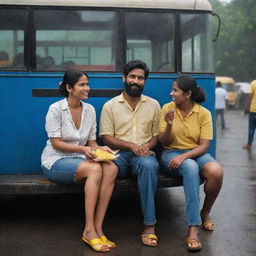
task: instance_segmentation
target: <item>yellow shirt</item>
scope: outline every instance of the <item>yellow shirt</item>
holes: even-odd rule
[[[172,143],[167,146],[163,146],[167,149],[189,149],[194,148],[199,145],[200,139],[205,139],[212,140],[213,136],[212,122],[211,113],[205,108],[199,104],[195,103],[191,112],[184,118],[182,116],[180,110],[176,106],[174,102],[171,102],[164,105],[161,112],[160,118],[159,131],[162,132],[164,131],[166,126],[166,122],[164,119],[165,113],[172,109],[175,111],[175,115],[172,128]]]
[[[252,93],[252,98],[250,106],[250,112],[256,112],[256,80],[254,80],[250,83],[249,92],[251,95]]]
[[[142,94],[134,112],[127,102],[122,94],[115,97],[104,104],[101,114],[100,123],[100,131],[99,135],[110,135],[125,141],[133,142],[139,145],[142,145],[149,142],[153,136],[157,136],[159,133],[159,118],[161,109],[159,103],[155,100]]]

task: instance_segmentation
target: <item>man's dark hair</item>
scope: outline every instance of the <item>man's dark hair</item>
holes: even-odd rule
[[[222,84],[219,80],[216,84],[216,87],[222,87]]]
[[[144,70],[145,76],[145,78],[146,80],[149,74],[149,70],[147,66],[143,61],[139,60],[133,60],[129,62],[124,66],[123,73],[123,74],[126,78],[130,72],[134,69],[140,69]]]

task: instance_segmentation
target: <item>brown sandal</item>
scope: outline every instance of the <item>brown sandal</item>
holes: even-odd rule
[[[215,225],[214,224],[211,220],[208,220],[204,222],[203,221],[202,226],[203,228],[208,231],[213,231],[215,229]]]
[[[153,247],[157,246],[158,240],[157,236],[154,234],[142,234],[141,237],[141,242],[145,245]]]
[[[202,243],[200,242],[201,241],[195,238],[188,238],[187,241],[187,250],[190,251],[198,251],[202,249]],[[192,244],[196,244],[194,243],[198,244],[196,246],[192,246]]]

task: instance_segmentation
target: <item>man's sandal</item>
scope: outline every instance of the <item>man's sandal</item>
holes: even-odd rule
[[[145,245],[154,247],[157,246],[158,240],[157,236],[154,234],[142,234],[141,237],[141,242]]]
[[[198,251],[202,249],[202,244],[198,239],[192,238],[188,238],[187,241],[187,250],[190,251]],[[196,244],[196,246],[193,246],[193,244]]]
[[[90,240],[87,240],[83,235],[82,239],[85,243],[89,245],[94,251],[101,252],[107,252],[111,251],[111,250],[108,245],[99,238],[96,238],[89,241]]]
[[[203,230],[204,229],[208,231],[213,231],[215,229],[215,225],[214,224],[211,220],[208,220],[202,223]]]
[[[105,236],[104,235],[99,238],[108,246],[108,247],[112,249],[112,248],[116,248],[116,243],[115,243],[111,241]]]

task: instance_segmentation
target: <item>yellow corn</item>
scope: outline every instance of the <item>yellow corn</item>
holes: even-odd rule
[[[96,159],[100,160],[104,160],[106,161],[115,159],[114,155],[104,150],[98,149],[97,148],[94,152],[95,156],[96,154]]]

